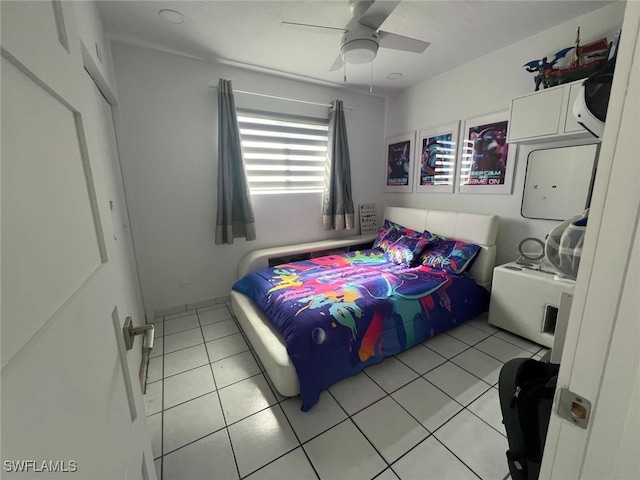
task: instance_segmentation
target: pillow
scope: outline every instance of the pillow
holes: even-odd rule
[[[414,259],[417,259],[420,254],[432,239],[432,235],[426,231],[418,237],[403,235],[393,243],[387,246],[384,256],[386,259],[397,264],[409,267],[413,266]]]
[[[391,227],[389,221],[385,219],[385,220],[381,229],[373,244],[372,248],[375,248],[380,249],[380,244],[389,231]]]
[[[382,228],[375,241],[372,248],[376,248],[385,251],[389,245],[395,242],[402,236],[416,237],[417,239],[422,234],[419,232],[392,222],[385,219]]]
[[[465,271],[479,252],[480,246],[451,238],[436,236],[430,243],[420,256],[419,261],[422,265],[443,270],[448,273],[455,274],[459,274]]]

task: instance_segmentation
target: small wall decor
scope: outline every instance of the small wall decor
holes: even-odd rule
[[[512,182],[515,164],[516,145],[509,146],[507,142],[507,135],[509,110],[470,118],[465,120],[463,129],[458,167],[459,193],[468,193],[511,194]]]
[[[386,182],[385,187],[385,192],[407,193],[411,193],[413,185],[413,169],[412,160],[414,152],[415,132],[405,134],[387,138],[386,143],[385,155],[386,171],[385,178]]]
[[[375,203],[368,203],[364,204],[359,204],[359,214],[361,234],[362,235],[373,233],[378,233],[379,229],[377,222]]]
[[[423,193],[453,193],[456,170],[456,163],[460,122],[456,122],[428,129],[421,130],[418,136],[418,142],[416,150],[415,171],[415,191]]]

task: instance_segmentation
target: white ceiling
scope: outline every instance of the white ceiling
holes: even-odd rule
[[[340,34],[322,34],[282,27],[279,22],[286,21],[342,27],[351,19],[346,0],[336,1],[321,0],[309,1],[286,0],[222,1],[131,1],[107,0],[99,2],[99,9],[108,32],[115,37],[166,50],[278,74],[288,74],[307,79],[343,85],[344,70],[330,72],[329,68],[338,54]],[[403,0],[382,25],[382,30],[431,42],[431,46],[422,54],[401,52],[381,48],[373,63],[373,93],[386,94],[395,92],[566,21],[604,6],[610,2],[589,0],[553,1],[547,0],[525,1],[461,1]],[[347,65],[347,87],[368,92],[371,82],[371,65]],[[159,10],[167,8],[177,10],[187,18],[179,25],[168,23],[158,15]],[[390,80],[386,77],[393,72],[403,73],[402,79]]]

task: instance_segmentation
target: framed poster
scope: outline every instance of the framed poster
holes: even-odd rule
[[[410,193],[413,187],[413,169],[412,160],[414,153],[415,132],[391,137],[386,139],[385,160],[386,165],[385,184],[385,192]]]
[[[416,150],[415,173],[415,191],[425,193],[453,193],[456,170],[456,163],[460,121],[420,131]]]
[[[509,110],[499,112],[471,118],[465,120],[462,135],[460,159],[458,163],[458,192],[464,193],[511,194],[513,176],[515,168],[516,145],[510,146],[507,142],[507,134],[509,115]]]

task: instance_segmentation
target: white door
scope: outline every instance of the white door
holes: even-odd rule
[[[119,308],[137,320],[136,324],[141,324],[144,316],[125,199],[119,162],[111,106],[86,71],[83,78],[84,113],[88,154],[92,161],[94,177],[103,180],[95,184],[103,221],[105,242],[107,247],[107,253],[113,264],[113,268],[118,272],[117,288],[119,296]],[[132,395],[133,390],[139,392],[142,388],[139,378],[139,370],[142,359],[140,339],[134,342],[135,348],[127,352],[120,338],[124,315],[120,315],[114,326],[117,330],[116,337],[122,365],[128,366],[128,370],[123,372],[125,384],[130,390],[128,400],[132,403],[131,408],[140,414],[141,418],[147,416],[141,404],[135,405],[136,397]],[[131,430],[130,446],[128,451],[127,472],[130,478],[136,478],[141,471],[143,449],[149,442],[146,425],[139,425]],[[139,420],[144,424],[146,420]]]
[[[2,24],[1,222],[1,304],[2,326],[1,351],[1,413],[2,478],[47,478],[68,471],[78,478],[156,478],[137,372],[140,360],[140,339],[129,353],[124,347],[121,327],[126,315],[141,316],[141,306],[135,292],[124,294],[135,281],[113,238],[108,199],[115,186],[104,173],[110,160],[100,147],[104,128],[94,128],[100,114],[91,84],[84,72],[80,44],[75,28],[72,2],[5,2],[0,3]]]
[[[640,376],[640,300],[640,251],[638,225],[640,218],[640,169],[638,165],[640,146],[638,131],[640,120],[640,2],[628,2],[600,158],[584,252],[576,287],[560,369],[558,387],[565,387],[593,403],[590,421],[586,431],[562,419],[554,412],[551,417],[540,478],[569,479],[640,479],[640,421],[638,403]]]

